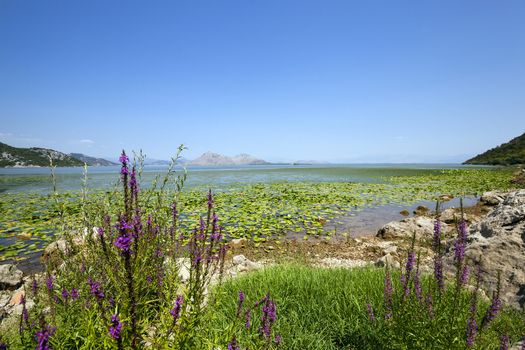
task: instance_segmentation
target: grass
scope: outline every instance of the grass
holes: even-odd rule
[[[247,306],[256,301],[252,299],[268,292],[277,304],[277,322],[274,328],[275,334],[281,334],[283,339],[282,349],[327,349],[379,349],[434,348],[439,349],[464,348],[465,329],[462,325],[466,324],[468,313],[469,293],[463,293],[460,304],[467,307],[443,308],[452,314],[444,318],[435,317],[434,329],[429,329],[423,324],[415,322],[387,322],[379,321],[374,324],[369,320],[366,308],[367,302],[374,306],[378,320],[382,318],[380,311],[383,301],[383,290],[384,270],[375,268],[337,269],[316,268],[298,265],[278,265],[228,281],[213,291],[220,296],[221,303],[212,310],[213,318],[208,329],[212,338],[224,332],[235,317],[237,295],[240,289],[247,295]],[[503,329],[510,334],[514,341],[525,332],[525,315],[507,309],[489,331],[478,338],[477,349],[499,349],[499,332]],[[241,333],[237,336],[241,344],[253,348],[250,338]],[[437,331],[446,329],[452,323],[455,316],[460,327],[450,330],[450,333]],[[399,288],[399,274],[393,273],[394,288]],[[408,337],[404,340],[395,339],[394,331],[400,337],[402,332]],[[487,302],[480,302],[479,309],[485,311],[488,306]],[[430,283],[428,278],[424,285]],[[415,320],[414,315],[408,316]]]

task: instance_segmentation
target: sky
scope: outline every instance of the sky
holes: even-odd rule
[[[102,157],[116,157],[120,150],[143,150],[150,159],[170,159],[181,142],[189,148],[183,155],[190,160],[209,150],[231,156],[244,152],[271,161],[320,160],[334,162],[459,162],[524,133],[525,124],[525,1],[443,0],[385,1],[373,0],[266,0],[110,1],[0,0],[0,141],[18,147],[38,146]]]

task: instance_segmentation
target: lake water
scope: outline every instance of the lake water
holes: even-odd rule
[[[415,175],[434,172],[443,169],[453,169],[471,167],[457,164],[353,164],[349,165],[269,165],[218,167],[191,167],[187,169],[188,175],[185,187],[190,188],[198,186],[208,187],[215,191],[219,191],[232,185],[241,183],[265,183],[291,181],[318,182],[384,182],[383,178],[398,175]],[[49,168],[0,168],[0,193],[34,192],[46,194],[53,192],[53,186]],[[88,188],[95,189],[105,189],[114,187],[118,181],[120,168],[116,166],[108,167],[89,167],[88,172]],[[82,168],[56,168],[57,190],[62,191],[71,191],[80,190],[82,185]],[[141,182],[141,187],[149,187],[156,176],[164,176],[168,166],[144,166]],[[176,174],[182,173],[182,168],[176,168]]]

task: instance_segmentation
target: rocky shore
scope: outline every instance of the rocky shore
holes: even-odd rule
[[[431,273],[433,264],[430,242],[432,238],[435,219],[439,218],[443,228],[446,264],[452,265],[454,238],[456,234],[456,225],[461,216],[460,208],[448,208],[438,215],[427,208],[422,207],[415,210],[414,215],[401,220],[387,223],[378,231],[375,237],[350,238],[346,241],[337,243],[288,241],[277,245],[254,246],[252,242],[242,239],[233,240],[230,244],[231,248],[225,272],[227,278],[232,278],[244,273],[261,268],[269,264],[289,261],[306,263],[321,267],[334,268],[351,268],[365,266],[390,266],[398,269],[402,264],[413,234],[416,234],[416,250],[421,254],[421,269]],[[501,298],[508,304],[517,308],[523,308],[525,301],[525,223],[525,190],[510,192],[489,192],[484,194],[476,205],[464,210],[464,216],[470,227],[466,256],[473,262],[481,261],[481,265],[485,275],[483,288],[488,296],[496,287],[499,273],[502,285]],[[22,313],[21,298],[34,279],[42,281],[43,275],[37,274],[26,276],[13,264],[0,265],[0,329],[10,323],[15,322]],[[61,256],[60,252],[69,249],[64,241],[57,241],[48,246],[44,253],[49,260]],[[180,278],[184,281],[188,272],[183,260],[180,264]],[[31,308],[34,301],[28,299],[25,306]]]

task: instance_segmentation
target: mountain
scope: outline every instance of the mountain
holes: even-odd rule
[[[187,163],[190,165],[208,166],[231,165],[252,165],[269,164],[266,161],[259,159],[247,154],[242,154],[232,157],[225,156],[217,153],[210,152],[206,152],[196,159]]]
[[[502,165],[525,164],[525,133],[508,142],[500,145],[474,157],[464,162],[464,164]]]
[[[10,146],[0,142],[0,167],[28,167],[35,166],[39,167],[44,166],[49,166],[50,162],[49,158],[53,159],[53,164],[57,166],[83,166],[83,162],[64,153],[55,150],[43,148],[19,148]]]
[[[81,162],[85,163],[89,166],[106,166],[117,165],[119,164],[102,158],[98,158],[89,156],[79,153],[70,153],[69,156],[70,156],[81,161]]]

